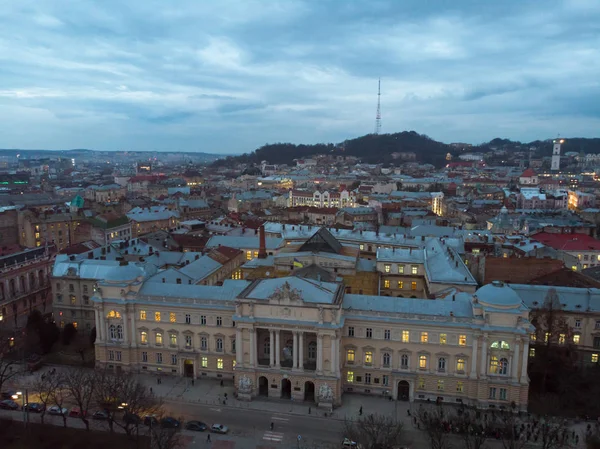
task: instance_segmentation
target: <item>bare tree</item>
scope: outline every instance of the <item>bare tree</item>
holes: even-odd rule
[[[13,347],[14,340],[13,338],[3,334],[0,337],[0,392],[6,383],[23,371],[24,367],[21,367],[18,357],[13,357],[14,348]]]
[[[438,406],[432,407],[427,409],[421,406],[416,413],[416,416],[419,429],[424,431],[427,439],[430,445],[431,449],[450,449],[449,434],[444,426],[447,421],[443,408]]]
[[[183,447],[183,440],[179,429],[166,428],[159,425],[154,425],[149,427],[148,431],[151,442],[151,446],[150,449],[178,449]]]
[[[96,387],[96,377],[94,372],[83,368],[75,368],[66,371],[63,376],[64,386],[80,411],[79,416],[88,431],[90,430],[89,418],[90,406],[93,400]]]
[[[497,426],[502,444],[505,449],[522,449],[527,443],[525,434],[519,431],[520,422],[517,415],[510,411],[505,411],[500,414]]]
[[[540,424],[539,439],[541,445],[541,449],[565,449],[575,447],[570,440],[568,427],[564,419],[553,416],[546,416]]]
[[[120,411],[122,400],[120,399],[121,389],[120,383],[122,375],[120,374],[115,374],[107,370],[99,370],[95,372],[94,380],[95,384],[93,398],[97,405],[105,410],[108,413],[107,422],[110,432],[114,432],[114,426],[116,418],[116,414]]]
[[[53,395],[55,391],[58,387],[57,383],[53,377],[48,374],[42,374],[33,380],[31,387],[32,391],[38,394],[39,398],[39,402],[42,404],[43,408],[40,414],[41,423],[43,424],[47,408],[53,404]]]
[[[372,414],[353,420],[346,420],[344,423],[344,437],[350,439],[355,442],[361,447],[365,449],[375,449],[393,447],[398,446],[401,442],[403,436],[401,423],[388,416],[376,414]]]
[[[118,375],[120,388],[119,389],[119,395],[120,405],[126,414],[126,419],[120,420],[115,420],[115,423],[124,430],[126,434],[131,436],[133,432],[139,424],[144,415],[158,416],[162,415],[162,402],[145,386],[138,381],[136,377],[128,373]]]
[[[466,449],[483,449],[485,446],[488,439],[486,431],[486,426],[479,416],[479,413],[473,409],[466,409],[450,419],[458,426],[460,434]]]
[[[65,384],[63,375],[62,373],[58,374],[58,373],[51,376],[52,380],[55,386],[52,390],[50,395],[51,403],[56,406],[60,409],[63,422],[63,427],[67,428],[67,417],[68,413],[62,413],[64,407],[66,410],[65,403],[70,399],[70,395],[68,389],[63,385]]]

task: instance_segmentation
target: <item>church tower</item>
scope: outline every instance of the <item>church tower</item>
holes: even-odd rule
[[[553,150],[551,164],[551,170],[556,172],[560,170],[561,145],[564,143],[564,139],[554,139],[553,144]]]

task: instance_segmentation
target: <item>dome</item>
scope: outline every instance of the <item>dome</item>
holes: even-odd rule
[[[105,281],[112,282],[128,282],[132,281],[136,279],[144,274],[143,270],[135,265],[129,264],[130,265],[117,266],[109,270],[106,274]]]
[[[502,281],[494,281],[490,284],[488,284],[480,288],[476,291],[475,295],[480,303],[493,307],[506,308],[515,308],[522,305],[522,300],[515,291]]]
[[[503,214],[508,214],[508,210],[505,205],[501,208],[500,213]]]

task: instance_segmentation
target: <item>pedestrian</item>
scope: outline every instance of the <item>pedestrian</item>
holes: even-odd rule
[[[153,389],[151,386],[150,389],[151,395],[153,393]]]
[[[220,386],[223,387],[224,385],[223,380],[220,381]]]
[[[157,380],[157,385],[160,384],[160,379],[158,376],[156,380]]]
[[[410,417],[411,415],[410,409],[407,409],[407,416]]]
[[[361,406],[359,410],[359,415],[362,416],[363,412],[363,407]]]
[[[206,442],[209,443],[211,442],[211,438],[210,433],[207,435],[207,439]]]
[[[274,428],[274,424],[272,421],[270,425],[270,430],[272,431]]]
[[[308,412],[309,416],[311,413],[311,408],[309,405]]]
[[[193,387],[195,384],[195,382],[193,378],[191,382],[192,384]]]

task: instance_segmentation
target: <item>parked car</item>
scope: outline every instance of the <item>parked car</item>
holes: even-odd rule
[[[357,444],[356,442],[348,438],[344,438],[343,442],[342,443],[342,447],[347,449],[352,448],[356,448]]]
[[[153,426],[159,424],[158,420],[155,415],[146,415],[144,418],[144,425],[149,426]]]
[[[139,425],[142,421],[142,420],[139,415],[133,413],[125,412],[123,416],[123,420],[126,424],[135,425]]]
[[[81,411],[79,407],[72,407],[72,408],[69,413],[69,417],[73,417],[78,418],[87,416],[87,412],[85,411]]]
[[[105,410],[99,410],[92,414],[92,419],[99,420],[107,420],[109,417],[109,413]]]
[[[213,424],[211,427],[211,432],[215,433],[224,434],[228,433],[229,428],[225,426],[220,424]]]
[[[65,408],[61,408],[55,405],[54,405],[50,407],[49,407],[47,411],[48,414],[53,415],[66,415],[68,414],[68,410]]]
[[[1,393],[1,399],[16,399],[20,396],[19,395],[17,392],[13,391],[5,391]]]
[[[160,425],[162,428],[179,428],[180,426],[180,422],[176,419],[172,417],[166,417],[162,419],[161,418]]]
[[[7,399],[0,401],[0,409],[11,410],[16,410],[20,407],[19,406],[16,402],[11,399]]]
[[[35,413],[39,413],[43,412],[45,408],[43,404],[39,403],[28,403],[23,406],[23,409],[27,410],[27,411]]]
[[[187,430],[198,431],[203,432],[203,431],[207,430],[208,426],[204,423],[199,421],[188,421],[185,426]]]

